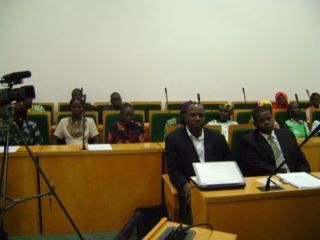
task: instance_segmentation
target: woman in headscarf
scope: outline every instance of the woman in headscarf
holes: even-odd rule
[[[276,93],[275,98],[275,102],[272,107],[274,109],[285,109],[285,111],[288,107],[288,99],[287,95],[283,92],[280,92],[280,91]]]

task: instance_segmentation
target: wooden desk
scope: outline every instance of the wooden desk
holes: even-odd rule
[[[112,145],[113,150],[109,151],[78,151],[82,146],[43,146],[38,153],[39,160],[42,168],[51,182],[56,186],[56,190],[64,205],[78,227],[83,232],[92,232],[118,230],[129,220],[137,207],[146,207],[161,204],[161,193],[162,149],[157,143],[148,143],[144,144],[120,144]],[[43,222],[43,234],[60,233],[65,233],[73,231],[65,216],[53,197],[52,196],[41,199]],[[43,181],[40,181],[41,190],[46,191]]]
[[[23,198],[37,194],[37,173],[36,168],[32,160],[27,153],[24,147],[22,147],[15,153],[9,153],[8,168],[7,191],[7,195],[8,195],[14,198]],[[40,234],[39,221],[39,203],[38,199],[27,201],[17,205],[7,211],[4,221],[5,225],[5,229],[9,235],[31,235]],[[39,149],[39,146],[34,146],[30,147],[34,153]],[[2,167],[2,153],[1,155],[0,163]]]
[[[312,240],[320,239],[319,222],[320,224],[320,189],[297,189],[288,184],[282,184],[285,190],[281,191],[260,192],[256,187],[264,185],[256,181],[257,177],[248,177],[246,180],[247,185],[244,189],[236,190],[201,191],[196,188],[191,190],[191,199],[194,224],[202,222],[207,222],[213,224],[214,228],[223,231],[237,234],[239,240],[280,240],[284,239],[297,240],[305,239]],[[319,172],[316,176],[320,176]]]
[[[236,235],[217,231],[213,231],[209,229],[197,227],[191,229],[196,232],[196,234],[193,239],[194,240],[234,240],[238,237]],[[180,224],[172,222],[168,222],[166,218],[164,218],[142,239],[145,240],[155,240],[164,232],[166,228],[172,226],[176,227]]]
[[[312,137],[302,148],[302,150],[304,153],[308,161],[312,172],[316,172],[320,171],[320,137]],[[299,144],[305,139],[302,138],[297,139],[297,140]]]

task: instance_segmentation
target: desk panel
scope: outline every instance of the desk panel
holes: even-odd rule
[[[271,240],[280,240],[284,239],[297,240],[305,239],[312,240],[320,239],[319,225],[320,219],[320,189],[297,189],[287,184],[283,184],[285,190],[281,191],[260,192],[256,187],[263,185],[256,181],[256,177],[246,178],[247,185],[245,189],[235,190],[199,191],[197,188],[192,190],[192,208],[194,224],[202,222],[208,222],[213,224],[214,228],[220,231],[224,231],[237,234],[239,240],[245,240]]]
[[[136,207],[146,207],[161,204],[161,185],[162,151],[158,144],[146,143],[148,144],[122,144],[112,145],[113,150],[109,151],[79,151],[79,146],[46,146],[39,153],[39,159],[43,169],[52,183],[56,186],[56,190],[64,205],[78,227],[83,232],[92,232],[116,230],[120,230],[133,214]],[[74,232],[60,208],[53,197],[49,197],[42,199],[43,213],[43,224],[44,234]],[[41,181],[41,189],[47,189]]]
[[[302,150],[304,153],[308,161],[312,172],[316,172],[320,171],[320,137],[312,137],[302,148]],[[299,144],[305,139],[298,138],[300,139],[297,139]]]

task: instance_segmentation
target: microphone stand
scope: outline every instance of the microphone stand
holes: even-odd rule
[[[306,143],[310,140],[310,138],[317,134],[317,133],[320,129],[320,123],[310,134],[309,136],[305,138],[305,139],[299,146],[300,148]]]
[[[84,104],[83,109],[82,116],[83,122],[81,123],[83,123],[82,127],[83,127],[82,135],[83,139],[82,144],[82,150],[86,150],[85,143],[85,119],[86,121],[85,115],[85,111],[86,99],[86,95],[83,95]]]
[[[265,191],[269,191],[270,189],[270,183],[272,180],[271,181],[272,176],[276,175],[282,167],[286,164],[286,160],[283,160],[281,163],[271,175],[270,173],[270,175],[267,179],[266,184],[264,190]],[[277,187],[272,190],[282,190],[283,188],[279,186],[277,186]]]
[[[165,88],[165,91],[166,103],[167,110],[169,110],[168,105],[168,99],[167,88]]]
[[[306,90],[307,94],[310,100],[310,94],[307,88]]]
[[[296,93],[295,96],[296,102],[299,108],[300,109],[301,109],[299,101],[298,96]],[[307,134],[304,122],[302,119],[303,129],[304,127],[305,138],[307,138]],[[308,94],[308,89],[307,92]]]
[[[200,98],[200,94],[198,93],[197,95],[198,103],[201,104]]]
[[[245,90],[246,89],[242,88],[243,95],[244,97],[245,103],[247,103],[246,97]]]

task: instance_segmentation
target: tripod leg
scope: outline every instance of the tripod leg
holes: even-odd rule
[[[50,192],[54,196],[60,207],[76,232],[79,238],[82,240],[84,239],[82,235],[77,227],[69,214],[65,208],[63,204],[58,196],[55,191],[55,187],[51,184],[43,171],[40,166],[37,160],[31,151],[26,141],[17,125],[14,122],[14,127],[15,127],[20,138],[23,142],[25,147],[26,148],[29,155],[33,161],[35,166],[36,166],[38,172],[45,182]]]

